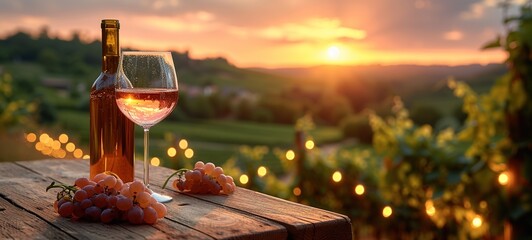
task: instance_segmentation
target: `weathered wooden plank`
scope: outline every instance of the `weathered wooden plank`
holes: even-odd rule
[[[287,230],[282,226],[266,219],[225,208],[220,207],[220,205],[204,201],[185,195],[179,194],[173,191],[163,190],[158,187],[161,183],[152,184],[152,188],[157,191],[162,191],[173,196],[174,200],[166,205],[168,209],[167,219],[195,229],[200,232],[217,239],[233,238],[237,237],[241,239],[249,238],[258,239],[285,239],[287,236]],[[46,160],[40,161],[20,162],[16,163],[59,181],[73,182],[75,178],[88,175],[88,161],[74,161]],[[137,169],[138,173],[142,169]]]
[[[18,207],[9,202],[1,196],[0,199],[0,239],[73,239],[73,237],[69,235],[45,221]]]
[[[352,239],[351,221],[347,216],[340,214],[308,206],[285,200],[239,187],[238,190],[230,196],[201,195],[187,194],[203,200],[215,203],[266,218],[272,220],[281,224],[287,228],[289,232],[289,238],[296,239]],[[175,170],[160,168],[152,168],[151,175],[154,184],[162,184],[164,180]]]
[[[71,236],[77,239],[108,239],[112,238],[121,239],[139,238],[158,239],[174,239],[178,238],[197,239],[213,239],[206,235],[184,226],[176,227],[180,225],[166,221],[161,221],[152,226],[146,225],[114,224],[106,224],[85,222],[81,223],[76,222],[70,219],[60,217],[53,211],[53,202],[55,199],[55,194],[43,191],[52,180],[50,178],[46,178],[16,164],[10,163],[0,163],[0,192],[3,197],[14,203],[35,215]],[[40,236],[38,231],[35,236]]]

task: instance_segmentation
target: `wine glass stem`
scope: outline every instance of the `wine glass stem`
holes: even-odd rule
[[[149,128],[144,128],[144,183],[146,187],[149,187],[149,163],[148,159],[149,151]]]

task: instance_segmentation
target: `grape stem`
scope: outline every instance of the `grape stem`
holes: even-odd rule
[[[170,179],[177,174],[182,174],[187,171],[189,170],[185,168],[182,168],[178,170],[169,176],[165,181],[162,187],[162,189],[166,189],[165,188]]]

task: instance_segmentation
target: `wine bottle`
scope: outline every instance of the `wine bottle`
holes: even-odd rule
[[[92,178],[99,173],[109,171],[115,173],[125,182],[129,182],[134,180],[134,123],[126,117],[123,114],[118,108],[115,98],[115,81],[119,59],[119,20],[114,20],[104,19],[101,24],[102,32],[102,71],[91,87],[90,96],[90,177]]]

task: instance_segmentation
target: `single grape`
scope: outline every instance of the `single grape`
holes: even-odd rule
[[[100,220],[101,210],[101,209],[95,206],[92,206],[85,209],[85,216],[88,220],[92,221],[96,221]]]
[[[119,210],[123,211],[127,211],[132,208],[133,204],[133,201],[129,198],[122,196],[117,197],[116,206]]]
[[[222,185],[222,189],[224,193],[228,195],[229,194],[231,194],[234,190],[234,189],[230,183],[225,183],[227,184]]]
[[[108,174],[101,172],[103,173],[100,173],[94,176],[92,180],[93,181],[97,183],[104,179],[106,177],[110,175],[106,175]]]
[[[103,223],[109,223],[113,221],[117,216],[116,212],[111,208],[107,208],[102,211],[100,217],[100,221]]]
[[[192,171],[191,180],[194,181],[200,182],[202,178],[202,172],[197,169],[196,169]]]
[[[58,210],[62,204],[68,201],[67,199],[63,198],[59,199],[61,200],[56,200],[56,202],[57,204],[54,203],[54,207],[57,213],[58,211]]]
[[[153,192],[150,188],[146,187],[145,188],[145,192],[151,195],[152,193],[153,195]]]
[[[77,191],[76,191],[74,195],[74,200],[77,200],[75,201],[80,202],[84,200],[85,199],[87,199],[88,195],[86,191],[82,189],[81,189]]]
[[[213,181],[211,185],[210,189],[209,189],[211,194],[218,195],[220,192],[222,188],[219,184]]]
[[[82,207],[80,203],[81,202],[77,202],[73,203],[73,211],[72,213],[73,217],[80,218],[81,218],[85,215],[85,211]]]
[[[116,201],[117,203],[118,197],[115,195],[111,195],[107,197],[107,205],[110,209],[111,208],[116,206]]]
[[[142,224],[144,217],[144,213],[140,207],[138,206],[133,206],[127,213],[129,222],[133,224]]]
[[[166,216],[167,210],[166,206],[164,204],[157,202],[151,205],[153,206],[151,206],[157,213],[157,217],[160,218],[164,218],[162,217]]]
[[[145,192],[140,192],[142,193],[137,194],[136,201],[140,204],[145,203],[143,204],[148,204],[150,200],[151,197],[150,194],[149,194]]]
[[[75,180],[75,186],[76,186],[81,189],[82,188],[87,185],[89,184],[89,179],[84,177],[80,178],[79,178]]]
[[[216,167],[213,171],[211,175],[216,178],[220,175],[224,173],[223,169],[220,167]]]
[[[191,170],[187,170],[184,175],[186,180],[192,180],[192,175],[193,171]]]
[[[91,184],[85,186],[81,189],[84,190],[87,194],[87,198],[89,198],[93,196],[96,192],[95,193],[94,188],[96,186],[92,185],[89,185]]]
[[[129,187],[129,191],[133,194],[137,194],[141,192],[144,192],[144,189],[145,187],[143,183],[139,181],[133,181]]]
[[[227,182],[226,177],[226,175],[224,174],[220,174],[217,178],[217,182],[221,185],[225,184]]]
[[[97,195],[92,199],[94,206],[95,206],[102,209],[106,207],[107,205],[107,200],[108,196],[104,193],[101,193]]]
[[[155,209],[149,206],[143,209],[143,217],[144,215],[143,221],[148,224],[152,225],[153,224],[157,221],[158,217],[157,213]]]
[[[200,161],[199,161],[195,163],[194,168],[195,169],[202,169],[204,166],[205,165],[204,162]]]
[[[226,183],[234,184],[234,180],[232,176],[230,176],[226,175]]]
[[[80,202],[80,205],[82,209],[85,209],[93,205],[93,204],[92,200],[87,198]]]
[[[61,205],[58,210],[58,213],[63,217],[71,217],[73,212],[73,203],[69,201],[64,202],[66,203],[61,204]]]
[[[213,163],[209,162],[210,163],[206,163],[203,168],[205,172],[205,174],[210,175],[211,175],[215,168],[215,165]]]
[[[103,186],[108,188],[112,188],[116,185],[117,181],[117,178],[111,175],[110,175],[106,177],[102,180],[103,182]]]

